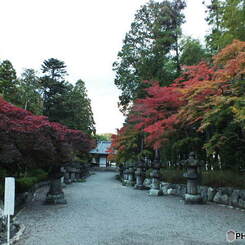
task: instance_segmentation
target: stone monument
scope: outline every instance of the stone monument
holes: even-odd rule
[[[133,186],[135,185],[134,174],[134,165],[131,161],[128,165],[128,169],[127,174],[128,172],[128,177],[127,184],[125,185],[129,186]]]
[[[200,165],[199,161],[195,159],[195,155],[193,151],[189,154],[189,158],[185,161],[186,168],[187,166],[187,172],[183,175],[186,179],[187,177],[187,192],[184,196],[185,203],[188,204],[202,204],[203,202],[201,195],[198,192],[198,187],[200,175],[198,172],[198,167],[199,169]]]
[[[159,182],[160,174],[160,162],[158,158],[158,152],[156,149],[155,158],[155,159],[152,164],[153,170],[150,174],[152,180],[151,187],[149,191],[149,194],[154,196],[158,196],[163,195],[162,189],[161,191],[160,188],[160,180]]]
[[[137,168],[136,169],[135,173],[136,179],[136,183],[134,187],[136,189],[142,190],[145,189],[143,184],[144,174],[143,169],[145,164],[144,163],[141,159],[136,165]]]

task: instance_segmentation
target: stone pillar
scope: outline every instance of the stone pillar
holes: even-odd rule
[[[70,175],[67,169],[64,174],[64,183],[67,184],[71,184]]]
[[[123,174],[124,168],[123,169],[123,164],[120,163],[118,167],[119,169],[119,177],[122,182],[124,178]]]
[[[50,182],[50,188],[47,194],[45,204],[66,204],[67,202],[64,197],[64,192],[62,191],[61,178],[56,178],[58,179],[52,179]]]
[[[153,170],[150,175],[151,175],[152,181],[151,185],[151,189],[149,190],[149,194],[154,196],[158,196],[163,195],[162,190],[160,190],[160,180],[159,182],[160,174],[159,172],[160,168],[160,164],[158,160],[154,160],[153,163]]]
[[[76,181],[76,177],[75,172],[76,174],[76,169],[74,168],[70,168],[70,174],[71,182],[75,182]]]
[[[75,174],[75,181],[79,181],[77,180],[81,179],[81,173],[80,175],[81,171],[80,168],[77,168]]]
[[[127,174],[128,172],[128,177],[127,184],[125,185],[130,186],[134,186],[135,183],[134,178],[134,165],[135,164],[131,163],[128,165],[128,169]]]
[[[136,183],[134,187],[136,189],[142,190],[145,189],[143,184],[144,172],[143,173],[144,162],[142,161],[140,161],[136,164],[137,168],[135,172],[136,179]]]
[[[128,179],[128,170],[126,162],[123,167],[124,171],[123,169],[123,177],[122,184],[124,187],[127,183]]]
[[[187,171],[188,172],[184,173],[184,177],[187,178],[187,192],[184,197],[185,203],[188,204],[202,204],[203,202],[201,195],[198,192],[198,186],[199,178],[198,167],[200,166],[198,162],[194,157],[195,157],[195,155],[192,151],[189,155],[189,157],[185,162],[186,167],[187,165]]]

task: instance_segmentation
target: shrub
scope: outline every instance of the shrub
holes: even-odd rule
[[[25,177],[17,179],[16,180],[16,191],[20,193],[22,193],[28,191],[34,184],[38,182],[38,179],[35,177]]]
[[[233,187],[238,188],[245,189],[245,176],[243,176],[235,172],[228,170],[217,170],[215,171],[206,171],[202,173],[202,185],[210,186],[215,187]]]
[[[201,181],[201,185],[203,185],[213,187],[231,187],[236,188],[245,189],[245,176],[243,176],[235,172],[228,170],[218,170],[214,171],[204,171],[202,172]],[[160,172],[161,180],[165,182],[180,184],[182,183],[186,183],[186,178],[183,177],[183,173],[187,171],[186,170],[166,169],[160,169]]]
[[[37,182],[43,181],[47,179],[48,177],[48,173],[43,170],[44,169],[33,169],[35,170],[31,170],[28,174],[29,177],[33,177],[37,178]]]
[[[182,170],[170,169],[166,169],[162,168],[161,170],[160,168],[160,177],[162,181],[166,182],[179,184],[186,183],[186,179],[183,176],[184,171]]]
[[[150,174],[151,173],[153,169],[151,168],[147,170],[145,174],[146,179],[147,178],[150,178],[151,177]]]

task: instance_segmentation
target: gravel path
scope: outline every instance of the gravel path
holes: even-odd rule
[[[26,207],[18,216],[18,221],[26,226],[26,230],[24,235],[17,245],[176,245],[187,245],[226,244],[225,237],[226,231],[230,229],[241,232],[245,232],[245,212],[213,204],[205,205],[185,205],[179,197],[168,196],[156,197],[149,196],[147,191],[135,190],[129,187],[123,187],[119,182],[114,179],[115,173],[107,172],[97,172],[96,175],[90,176],[85,183],[77,183],[67,186],[64,190],[68,204],[59,206],[45,206],[41,204],[44,199],[43,190],[40,190],[35,200]],[[232,244],[245,244],[245,240],[243,243],[239,242],[235,242]]]

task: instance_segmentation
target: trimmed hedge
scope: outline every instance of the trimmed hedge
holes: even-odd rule
[[[27,191],[35,184],[42,181],[46,180],[48,177],[48,173],[41,169],[33,169],[35,170],[31,170],[28,174],[27,177],[24,177],[16,179],[16,191],[20,193],[26,192]]]
[[[35,177],[25,177],[17,179],[16,180],[16,190],[18,193],[22,193],[28,191],[34,184],[38,182],[38,179]]]

